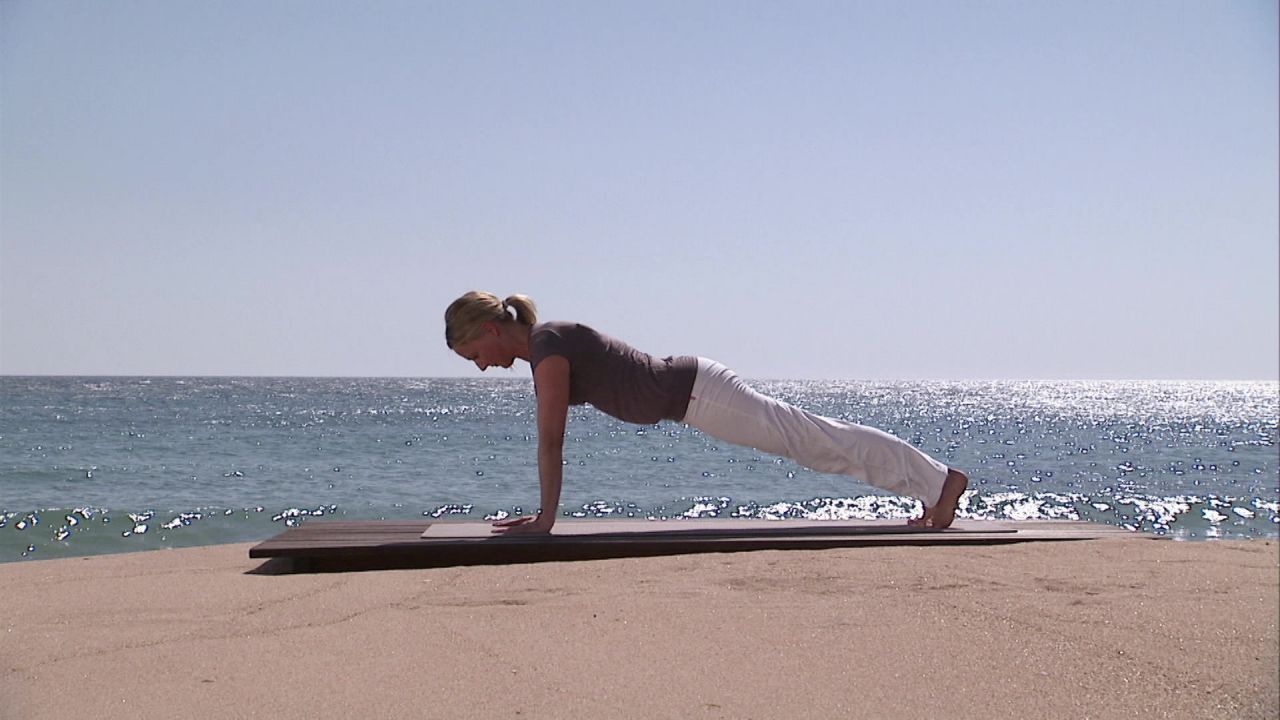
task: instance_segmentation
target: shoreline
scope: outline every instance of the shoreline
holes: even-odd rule
[[[261,543],[290,529],[313,522],[387,520],[434,522],[482,522],[473,518],[450,514],[442,520],[430,514],[416,511],[397,513],[353,513],[328,511],[295,526],[280,521],[289,511],[278,512],[262,508],[228,512],[200,508],[190,511],[149,512],[141,521],[151,526],[147,532],[121,532],[119,527],[107,526],[108,518],[119,521],[125,529],[138,524],[130,511],[96,511],[47,508],[34,512],[0,514],[0,567],[10,564],[191,548],[203,548],[235,543]],[[1234,525],[1222,527],[1213,525],[1195,526],[1173,520],[1162,531],[1147,525],[1137,527],[1101,518],[1082,517],[1076,520],[1127,531],[1134,539],[1165,539],[1176,542],[1270,541],[1280,543],[1280,530],[1270,522],[1263,533],[1248,533]],[[975,513],[967,508],[956,515],[958,520],[1033,522],[1054,521],[1063,518],[1012,518]],[[659,522],[749,521],[767,523],[777,520],[756,517],[690,518],[676,516],[653,520]],[[615,517],[576,517],[565,515],[562,522],[613,522]],[[57,525],[58,519],[74,517],[77,522]],[[851,517],[849,521],[892,519]],[[1183,513],[1194,520],[1195,514]],[[10,528],[21,532],[5,532]],[[298,514],[305,512],[292,508]]]
[[[1034,712],[1044,718],[1113,717],[1275,717],[1279,709],[1280,546],[1273,540],[1171,541],[1140,536],[1093,540],[978,547],[892,547],[774,551],[309,575],[261,575],[263,562],[247,558],[250,542],[0,564],[0,602],[5,608],[0,694],[13,718],[62,717],[68,707],[83,706],[105,718],[151,716],[185,709],[226,717],[566,717],[647,718],[1014,717]]]

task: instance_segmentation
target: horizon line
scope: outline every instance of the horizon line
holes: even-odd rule
[[[422,375],[299,374],[253,373],[228,373],[224,374],[126,373],[103,374],[85,373],[0,373],[0,378],[110,378],[135,379],[322,379],[474,380],[491,381],[532,380],[532,376]],[[766,381],[845,382],[1195,382],[1280,383],[1280,377],[1266,378],[1154,377],[898,377],[819,377],[755,377],[743,375],[744,379]]]

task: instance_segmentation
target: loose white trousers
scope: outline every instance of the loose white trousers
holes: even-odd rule
[[[748,387],[736,374],[720,363],[699,357],[696,378],[683,422],[723,441],[786,457],[816,471],[847,475],[896,494],[914,497],[931,507],[938,502],[949,469],[902,439],[876,429],[817,415],[764,395]]]

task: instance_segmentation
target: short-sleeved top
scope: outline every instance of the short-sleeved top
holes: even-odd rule
[[[610,416],[632,423],[651,424],[663,419],[682,420],[686,412],[697,371],[697,358],[690,356],[656,358],[582,324],[554,321],[535,325],[531,330],[529,341],[530,363],[534,371],[543,359],[557,355],[565,357],[570,367],[570,404],[590,404]]]

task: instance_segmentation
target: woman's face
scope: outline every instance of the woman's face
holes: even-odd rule
[[[472,362],[482,371],[492,366],[511,367],[515,359],[514,353],[507,349],[502,341],[495,325],[486,322],[482,334],[474,340],[455,346],[454,350],[461,357]]]

